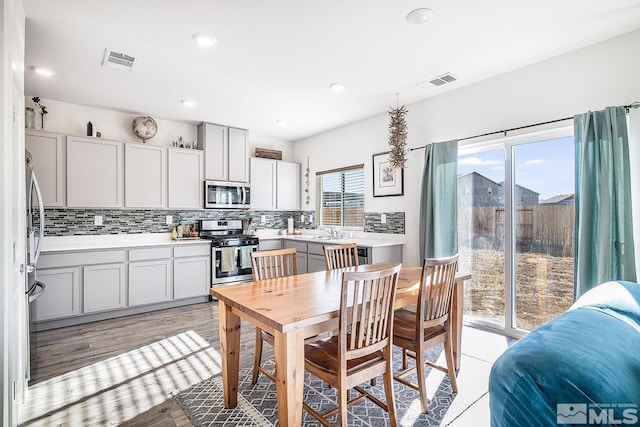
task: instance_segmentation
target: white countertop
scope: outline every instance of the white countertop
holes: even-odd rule
[[[173,245],[210,244],[209,240],[199,239],[172,240],[169,233],[144,233],[142,234],[92,235],[76,236],[46,236],[43,241],[42,253],[47,253],[64,251],[106,249]],[[371,248],[388,246],[403,245],[405,236],[375,233],[353,232],[353,237],[347,237],[339,239],[331,239],[326,233],[319,230],[304,230],[303,234],[289,235],[281,235],[278,230],[257,230],[254,234],[261,240],[269,240],[280,239],[296,240],[314,243],[327,244],[356,243],[358,246]]]
[[[46,236],[43,241],[42,253],[52,252],[81,250],[104,249],[154,246],[171,245],[210,244],[210,241],[203,239],[172,240],[169,233],[146,233],[142,234],[93,235],[79,236]]]
[[[311,243],[328,244],[334,244],[355,243],[361,247],[370,247],[368,248],[389,246],[404,245],[405,241],[405,235],[400,235],[376,233],[350,232],[345,233],[354,235],[338,239],[331,239],[326,232],[319,230],[301,230],[302,234],[285,235],[279,234],[279,230],[256,230],[255,234],[262,240],[271,240],[282,239],[302,241]]]

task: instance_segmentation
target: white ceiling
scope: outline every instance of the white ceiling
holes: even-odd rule
[[[25,95],[179,121],[196,122],[205,121],[246,128],[260,135],[292,141],[387,111],[399,95],[400,104],[407,104],[449,91],[640,28],[640,0],[369,0],[102,0],[24,0],[26,19]],[[138,58],[135,68],[128,73],[101,66],[106,47]],[[408,11],[425,6],[435,11],[427,25],[412,25],[405,21]],[[423,88],[419,83],[450,71],[461,80],[438,88],[429,84]],[[219,42],[209,49],[196,45],[191,36],[199,32],[215,36]],[[37,76],[29,67],[36,65],[47,66],[57,71],[51,79]],[[330,82],[344,82],[347,90],[338,94],[329,89]],[[185,108],[180,102],[183,98],[198,102],[194,108]],[[287,120],[287,126],[277,126],[276,120]]]

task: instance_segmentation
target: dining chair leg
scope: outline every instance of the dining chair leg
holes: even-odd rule
[[[339,397],[338,395],[339,413],[339,425],[342,427],[347,427],[347,414],[348,404],[349,390],[343,387],[338,391]]]
[[[426,386],[426,377],[424,359],[424,349],[421,347],[419,347],[416,352],[415,368],[416,368],[418,388],[421,405],[423,413],[428,413],[428,402]]]
[[[256,338],[255,351],[253,371],[252,382],[254,386],[257,382],[259,372],[259,368],[261,360],[263,342],[260,328],[256,328]]]
[[[453,355],[451,341],[451,335],[450,330],[445,340],[444,345],[448,374],[450,379],[451,388],[454,393],[457,393],[457,382],[455,372],[455,368]]]
[[[405,370],[408,368],[407,351],[407,350],[403,348],[402,351],[402,362],[403,368],[401,369]]]
[[[388,361],[387,371],[383,375],[383,380],[384,384],[388,415],[389,415],[390,421],[392,427],[397,427],[397,417],[395,403],[394,393],[393,388],[393,384],[392,363],[390,359]]]

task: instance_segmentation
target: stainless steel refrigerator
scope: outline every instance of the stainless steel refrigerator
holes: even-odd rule
[[[27,373],[30,373],[35,367],[35,347],[36,341],[32,322],[34,318],[34,302],[45,292],[45,284],[37,280],[36,264],[43,244],[45,217],[42,197],[33,167],[33,159],[31,153],[25,149],[26,170],[26,202],[27,208],[26,227],[27,251],[26,258],[27,262],[26,273],[25,293],[27,310],[27,318],[29,343],[26,361],[28,365]]]

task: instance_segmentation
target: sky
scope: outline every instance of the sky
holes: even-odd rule
[[[540,200],[544,200],[559,194],[573,194],[575,190],[575,157],[574,140],[572,136],[563,138],[519,145],[515,146],[514,160],[516,184],[527,188],[540,194]],[[505,180],[505,155],[504,150],[493,150],[461,156],[458,160],[458,175],[466,174],[475,171],[498,183]]]

